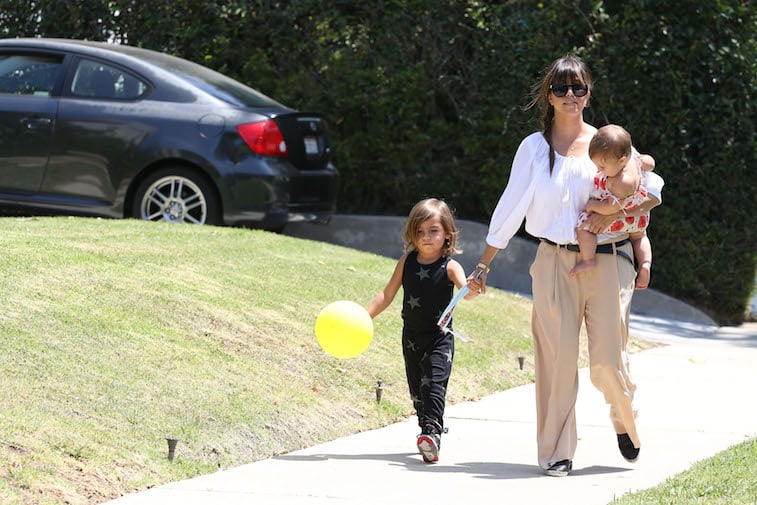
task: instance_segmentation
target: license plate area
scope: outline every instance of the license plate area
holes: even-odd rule
[[[306,155],[310,156],[319,154],[319,150],[318,139],[315,137],[306,136],[304,139],[304,143],[305,151]]]

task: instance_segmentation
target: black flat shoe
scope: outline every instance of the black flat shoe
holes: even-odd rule
[[[621,453],[624,458],[629,462],[633,463],[638,459],[640,448],[635,448],[630,438],[626,432],[622,434],[617,434],[618,446]]]
[[[551,465],[545,472],[547,475],[555,477],[563,477],[567,476],[572,469],[572,460],[561,460]]]

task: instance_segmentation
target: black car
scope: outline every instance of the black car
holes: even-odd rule
[[[304,220],[326,222],[335,210],[339,175],[331,161],[327,125],[321,114],[297,112],[234,80],[202,66],[166,54],[123,45],[60,39],[1,39],[0,44],[0,207],[22,211],[198,223],[280,229],[288,222]]]

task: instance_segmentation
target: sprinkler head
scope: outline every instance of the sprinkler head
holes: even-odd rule
[[[378,380],[376,385],[375,387],[376,399],[377,403],[380,403],[382,399],[383,391],[383,384],[382,380]]]
[[[172,462],[174,458],[175,452],[176,447],[178,442],[178,439],[171,437],[167,437],[166,440],[168,444],[168,460]]]

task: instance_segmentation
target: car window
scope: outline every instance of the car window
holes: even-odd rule
[[[147,84],[133,75],[119,68],[92,60],[83,59],[78,62],[70,87],[71,94],[75,96],[86,97],[129,100],[138,98],[146,92],[148,88]]]
[[[217,98],[232,104],[244,107],[271,107],[282,108],[282,105],[264,94],[220,73],[198,64],[182,59],[159,53],[139,54],[139,57],[149,61],[157,65]]]
[[[22,54],[0,54],[0,93],[45,96],[51,96],[62,62],[62,56],[57,56]]]
[[[189,82],[211,95],[230,104],[246,107],[282,107],[282,105],[265,95],[226,76],[208,69],[185,67],[181,69],[172,69],[178,76]]]

